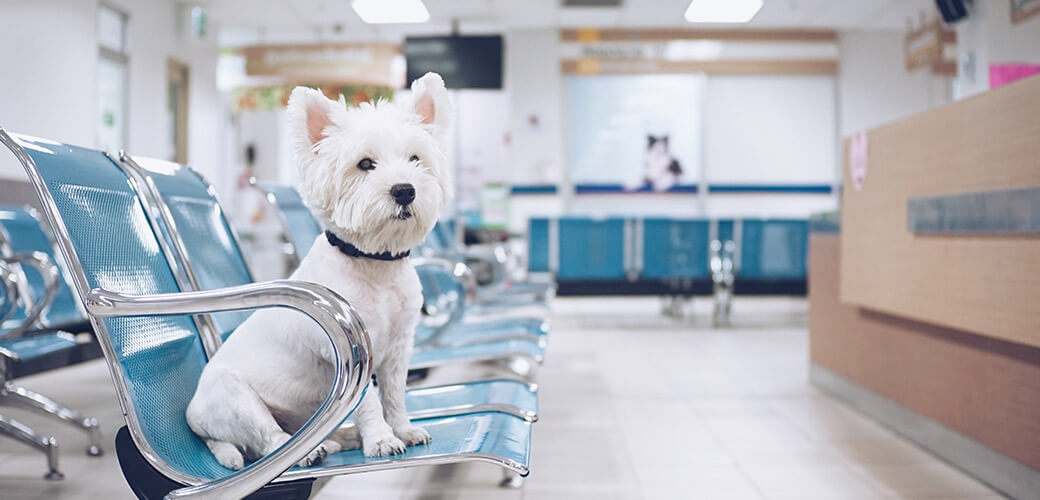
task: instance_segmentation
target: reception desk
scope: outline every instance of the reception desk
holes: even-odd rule
[[[865,174],[855,186],[847,165],[840,227],[812,231],[809,244],[810,350],[813,384],[845,400],[952,463],[1015,498],[1040,498],[1040,193],[1040,78],[1033,78],[867,132],[865,164]]]

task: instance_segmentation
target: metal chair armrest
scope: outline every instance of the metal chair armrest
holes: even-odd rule
[[[307,424],[279,449],[248,467],[220,479],[171,491],[166,497],[170,500],[186,498],[201,499],[242,498],[266,485],[294,465],[316,447],[346,419],[359,401],[370,377],[370,339],[358,315],[343,298],[328,288],[314,283],[286,280],[266,282],[206,291],[133,296],[96,288],[86,296],[85,305],[88,312],[97,317],[192,314],[276,307],[288,307],[308,315],[319,324],[331,341],[335,370],[335,377],[330,394]]]
[[[427,266],[438,268],[445,271],[461,281],[465,295],[464,300],[467,303],[475,303],[478,291],[478,284],[472,271],[465,263],[435,256],[411,257],[410,260],[415,268]],[[453,325],[459,322],[463,316],[466,309],[461,305],[452,310],[447,321],[435,328],[435,332],[423,341],[422,345],[435,344],[442,335]]]
[[[3,283],[4,291],[4,297],[3,301],[0,305],[4,306],[3,312],[0,316],[0,324],[6,321],[16,311],[17,307],[18,294],[17,289],[17,274],[14,273],[7,264],[0,260],[0,283]]]
[[[25,319],[19,325],[2,334],[3,338],[17,338],[36,324],[42,314],[51,304],[57,292],[59,284],[59,270],[46,253],[41,251],[32,251],[30,252],[20,252],[2,259],[5,263],[27,265],[37,270],[44,282],[44,291],[39,298],[30,302],[31,306],[27,310]],[[24,272],[20,274],[24,277]]]

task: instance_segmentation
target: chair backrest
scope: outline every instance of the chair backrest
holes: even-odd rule
[[[62,268],[62,272],[57,291],[49,307],[43,311],[40,317],[44,326],[57,326],[84,321],[86,316],[66,279],[68,273],[63,260],[57,257],[51,240],[44,231],[42,221],[38,219],[34,210],[23,206],[0,205],[0,238],[7,238],[9,246],[13,252],[42,251],[50,257],[52,262]],[[44,278],[30,266],[21,266],[30,288],[40,297],[44,288]]]
[[[458,251],[458,246],[455,233],[453,228],[454,226],[452,222],[443,220],[437,222],[427,238],[435,241],[438,246],[443,250],[448,251]]]
[[[641,277],[651,279],[690,278],[708,278],[710,274],[709,265],[709,221],[659,218],[647,218],[642,221],[643,227],[643,259]]]
[[[134,157],[131,166],[136,165],[160,195],[156,200],[159,211],[169,213],[173,227],[167,229],[164,223],[160,225],[160,235],[174,248],[179,248],[185,253],[184,257],[191,265],[183,264],[186,269],[196,279],[198,289],[209,290],[252,283],[253,279],[237,237],[211,185],[193,170],[172,162],[141,157]],[[239,311],[211,314],[217,331],[223,340],[250,315],[251,311]],[[144,204],[154,201],[146,198]],[[174,234],[181,236],[178,242]]]
[[[436,266],[429,265],[425,266],[417,266],[416,270],[422,286],[424,302],[429,313],[436,311],[437,318],[441,323],[433,326],[423,323],[416,327],[414,343],[418,346],[422,346],[434,340],[439,328],[448,322],[453,322],[462,316],[465,310],[465,290],[458,278],[454,277],[448,271]]]
[[[740,268],[736,271],[737,279],[775,280],[788,279],[805,279],[807,272],[808,220],[752,219],[742,219]]]
[[[297,191],[291,187],[287,186],[264,182],[257,182],[256,185],[266,193],[267,198],[279,211],[285,233],[289,240],[295,247],[297,255],[301,260],[306,256],[316,239],[323,231],[321,225],[306,205]]]
[[[547,272],[551,271],[551,264],[550,259],[551,251],[550,247],[551,243],[551,223],[549,219],[543,218],[531,218],[529,221],[528,232],[528,271],[533,272]]]
[[[626,245],[626,222],[624,218],[613,217],[602,219],[582,217],[564,217],[559,220],[559,268],[558,275],[559,279],[590,280],[615,280],[625,278],[627,270]]]
[[[22,136],[9,136],[0,129],[0,140],[12,150],[25,167],[44,206],[45,212],[70,270],[80,300],[94,287],[131,294],[158,294],[182,291],[162,243],[158,240],[131,180],[103,152]],[[189,428],[183,415],[207,360],[197,328],[190,315],[91,318],[113,376],[134,439],[145,455],[161,472],[176,479],[189,478],[214,479],[231,472],[219,465],[201,440]]]

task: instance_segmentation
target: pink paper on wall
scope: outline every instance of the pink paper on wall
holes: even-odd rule
[[[1021,79],[1040,73],[1040,65],[1030,64],[991,64],[989,69],[990,73],[990,88],[994,89]]]

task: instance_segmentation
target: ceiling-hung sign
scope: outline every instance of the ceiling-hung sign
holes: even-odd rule
[[[714,74],[834,74],[837,69],[838,50],[836,32],[832,30],[726,29],[701,30],[691,29],[654,29],[630,30],[590,29],[565,29],[560,32],[560,48],[561,70],[564,74],[583,75],[612,74],[647,74],[660,73],[683,74],[703,73]]]
[[[284,83],[295,83],[299,82],[362,85],[383,85],[397,87],[403,85],[403,73],[399,46],[391,43],[332,43],[327,44],[250,46],[238,50],[245,59],[245,74],[250,77],[279,77]]]

